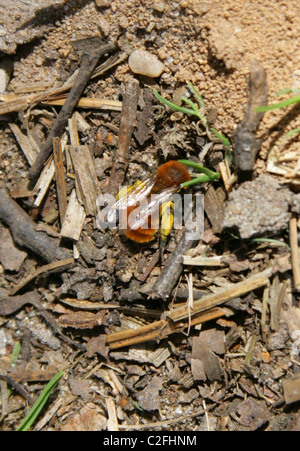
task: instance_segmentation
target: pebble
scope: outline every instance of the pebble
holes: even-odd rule
[[[107,8],[111,6],[112,0],[95,0],[96,6],[100,8]]]
[[[166,6],[162,1],[159,1],[155,0],[153,4],[153,9],[159,12],[163,12]]]
[[[159,77],[161,75],[165,68],[164,64],[154,55],[144,50],[135,50],[130,54],[128,62],[129,66],[132,72],[153,78]]]
[[[11,74],[13,70],[13,63],[12,59],[4,57],[5,58],[0,59],[0,94],[4,94],[6,90],[8,83],[9,83]]]

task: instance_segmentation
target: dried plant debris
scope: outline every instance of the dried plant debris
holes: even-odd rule
[[[258,429],[267,423],[270,418],[271,414],[265,405],[264,401],[258,400],[251,397],[244,401],[237,403],[235,409],[231,411],[231,416],[242,426],[239,430],[250,431],[254,431]]]
[[[212,329],[200,333],[199,337],[194,337],[192,345],[192,354],[191,367],[194,380],[205,380],[207,379],[211,381],[219,380],[223,377],[223,373],[218,356],[216,355],[223,355],[225,352],[225,336],[223,332]]]
[[[160,407],[160,396],[159,396],[161,388],[162,388],[163,378],[158,376],[153,376],[150,380],[146,387],[139,391],[137,395],[137,400],[140,408],[144,410],[149,411],[158,410]]]
[[[268,234],[276,235],[288,227],[291,214],[290,208],[295,198],[289,188],[281,184],[275,177],[268,175],[262,175],[253,181],[245,182],[229,195],[229,199],[226,205],[225,210],[224,227],[231,228],[237,228],[241,237],[246,239],[255,236],[264,236]]]

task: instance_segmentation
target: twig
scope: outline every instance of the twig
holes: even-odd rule
[[[6,381],[8,385],[9,385],[13,388],[25,399],[30,403],[28,404],[32,404],[35,402],[34,401],[31,395],[17,382],[11,377],[5,374],[1,374],[0,372],[0,380],[2,380]]]
[[[128,164],[128,155],[133,129],[135,125],[137,108],[139,93],[139,83],[136,79],[132,78],[127,83],[123,101],[122,115],[119,134],[119,141],[118,150],[116,155],[109,182],[110,192],[115,196],[118,192],[120,187],[123,183]]]
[[[63,402],[64,398],[62,398],[62,397],[58,399],[51,408],[47,411],[42,419],[35,425],[34,430],[35,431],[40,431],[46,424],[50,422],[51,419],[57,411],[61,406]]]
[[[29,178],[31,182],[36,181],[45,163],[51,152],[54,137],[60,137],[63,132],[72,113],[86,86],[99,60],[102,55],[115,49],[115,44],[110,43],[102,46],[90,53],[83,53],[82,62],[74,85],[70,91],[66,100],[48,136],[44,145],[35,162],[29,172]]]
[[[13,200],[10,197],[5,188],[0,188],[0,220],[8,226],[15,242],[18,245],[26,248],[35,254],[50,262],[56,259],[65,259],[70,257],[70,251],[60,247],[60,241],[36,230],[36,225],[23,209]]]
[[[209,321],[217,319],[223,316],[228,316],[232,315],[232,311],[225,308],[213,308],[196,316],[192,319],[190,321],[187,319],[176,324],[171,322],[167,319],[156,321],[148,325],[140,327],[136,329],[129,329],[122,331],[113,333],[106,336],[106,341],[110,349],[116,349],[127,346],[131,346],[135,344],[147,342],[147,341],[160,340],[174,333],[181,332],[189,327]]]
[[[197,244],[199,240],[192,240],[189,236],[190,232],[187,228],[182,232],[182,236],[177,246],[167,261],[160,275],[154,284],[152,291],[151,298],[160,298],[165,300],[169,297],[179,278],[182,272],[183,266],[183,256],[188,250],[192,248]],[[187,223],[188,224],[190,219],[192,216],[192,208],[191,208],[187,215],[188,216]]]
[[[83,97],[77,102],[77,107],[82,108],[110,110],[113,111],[121,111],[122,109],[122,102],[108,99],[90,98]],[[49,100],[44,104],[58,106],[63,106],[65,103],[66,99],[52,99],[54,100]]]
[[[261,316],[261,324],[262,338],[265,343],[267,341],[267,337],[268,329],[266,322],[267,314],[269,299],[269,285],[267,285],[264,290],[263,295],[262,309]]]
[[[166,427],[172,424],[176,424],[181,422],[186,421],[192,418],[195,418],[201,415],[203,415],[207,412],[211,410],[215,407],[215,404],[209,406],[206,410],[202,409],[202,408],[192,413],[187,415],[179,416],[178,418],[168,419],[163,421],[151,422],[143,424],[135,425],[119,425],[120,430],[140,430],[144,429],[151,428],[151,430],[158,428]]]
[[[298,243],[297,230],[297,219],[296,217],[292,217],[290,221],[289,227],[290,229],[290,245],[291,249],[292,269],[293,273],[294,285],[295,290],[299,291],[300,289],[300,274],[299,253]]]
[[[146,269],[143,274],[137,277],[137,279],[141,282],[145,282],[151,272],[158,262],[160,258],[160,250],[157,250],[156,252],[151,259]]]
[[[224,258],[221,256],[210,257],[206,257],[200,256],[192,257],[188,255],[184,255],[183,258],[183,263],[184,265],[193,266],[216,267],[222,267],[229,266],[221,260]]]
[[[191,322],[191,312],[193,309],[194,302],[193,293],[193,277],[192,273],[189,273],[189,276],[186,275],[186,277],[188,285],[188,302],[187,300],[188,306],[188,327],[187,334],[188,336],[190,332]]]
[[[47,265],[41,267],[36,270],[31,274],[30,274],[21,282],[9,292],[9,296],[13,296],[25,286],[33,280],[38,277],[42,275],[48,274],[53,272],[62,271],[66,269],[70,266],[74,264],[74,259],[72,258],[68,258],[70,259],[67,259],[51,263]]]
[[[235,140],[235,144],[233,154],[233,160],[235,168],[239,171],[252,171],[256,157],[260,147],[260,141],[256,139],[255,133],[264,113],[255,111],[255,109],[261,106],[265,106],[267,103],[267,97],[268,93],[267,84],[266,73],[264,69],[257,60],[252,60],[250,71],[249,92],[249,99],[245,116],[241,123],[238,126],[234,134]]]
[[[80,144],[78,129],[78,126],[75,114],[68,120],[68,124],[70,140],[72,146],[79,146]]]
[[[264,286],[269,283],[269,279],[273,273],[273,268],[269,267],[268,269],[236,284],[232,284],[216,293],[211,294],[204,296],[199,300],[194,302],[194,306],[192,316],[193,316],[210,308],[215,307],[233,298],[238,297],[248,292]],[[187,306],[183,306],[175,309],[165,315],[173,321],[179,321],[185,319],[188,314]]]
[[[63,158],[62,149],[60,138],[53,138],[53,151],[55,168],[56,176],[56,183],[58,203],[60,216],[60,223],[62,227],[62,225],[66,214],[67,204],[67,197],[65,179],[65,175]]]

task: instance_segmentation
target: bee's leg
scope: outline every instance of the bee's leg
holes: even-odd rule
[[[160,225],[160,258],[161,264],[163,261],[163,256],[167,241],[167,239],[172,229],[174,221],[174,204],[172,201],[168,201],[163,204],[160,208],[160,214],[161,218]]]

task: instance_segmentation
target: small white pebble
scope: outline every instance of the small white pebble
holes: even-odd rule
[[[163,63],[154,55],[144,50],[134,50],[129,57],[128,63],[131,70],[135,73],[153,78],[159,77],[163,72],[165,67]]]

